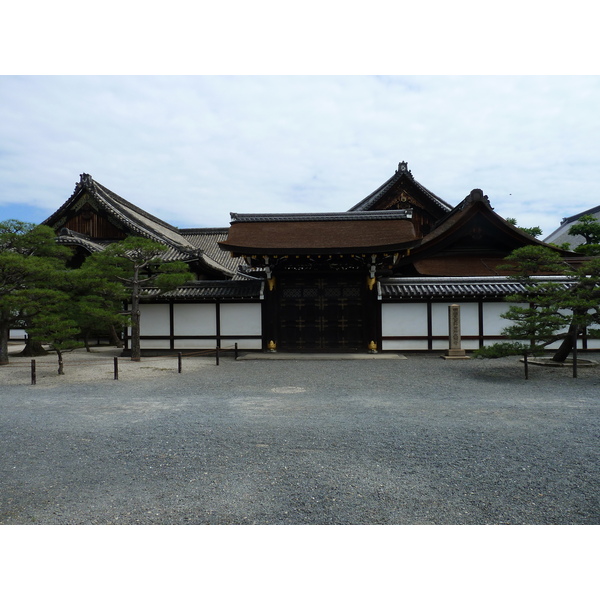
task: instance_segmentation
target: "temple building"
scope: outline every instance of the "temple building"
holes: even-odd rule
[[[455,208],[417,182],[405,162],[401,162],[393,175],[374,192],[344,212],[281,214],[232,213],[229,228],[178,229],[141,210],[84,174],[68,201],[44,223],[56,229],[59,242],[76,248],[74,267],[87,255],[129,235],[146,236],[167,246],[162,259],[187,261],[196,279],[172,292],[152,297],[141,308],[142,350],[187,350],[234,346],[244,350],[291,352],[365,352],[370,351],[439,350],[448,349],[448,306],[460,304],[463,347],[471,350],[502,339],[501,331],[508,323],[499,316],[508,308],[504,297],[520,288],[497,268],[512,250],[527,245],[548,245],[525,233],[496,214],[482,190],[474,189]],[[561,250],[564,260],[577,262],[579,255]]]
[[[562,219],[559,227],[553,232],[545,238],[545,242],[557,245],[568,244],[570,249],[574,249],[578,246],[586,243],[584,236],[578,235],[573,235],[569,234],[569,229],[574,225],[578,224],[582,216],[590,216],[596,219],[600,219],[600,205],[590,209]]]

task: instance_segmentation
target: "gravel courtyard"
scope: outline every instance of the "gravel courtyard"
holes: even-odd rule
[[[600,524],[600,366],[581,370],[575,380],[569,369],[531,367],[528,381],[517,359],[444,361],[437,355],[406,354],[406,360],[237,360],[224,356],[217,367],[213,357],[185,358],[179,375],[176,358],[146,359],[137,364],[123,359],[119,380],[113,380],[111,360],[117,349],[66,355],[64,376],[56,375],[55,356],[40,361],[37,385],[30,385],[27,359],[11,358],[11,364],[0,369],[0,524]]]

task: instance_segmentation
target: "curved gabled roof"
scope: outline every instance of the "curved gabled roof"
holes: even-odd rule
[[[428,276],[485,276],[500,274],[496,269],[511,251],[522,246],[537,245],[557,250],[565,259],[577,259],[578,255],[574,253],[557,249],[520,230],[495,213],[489,202],[488,197],[479,189],[474,189],[461,203],[439,222],[434,230],[423,238],[413,249],[410,255],[402,259],[400,266],[411,265],[418,274]]]
[[[356,211],[366,211],[370,210],[390,191],[400,182],[404,179],[417,189],[435,205],[444,211],[448,211],[452,210],[452,206],[417,181],[409,170],[406,162],[400,162],[398,168],[394,175],[378,188],[357,204],[348,210],[349,212]]]
[[[55,228],[61,225],[60,221],[68,209],[75,205],[82,195],[87,192],[91,198],[97,202],[99,206],[107,212],[118,222],[133,233],[184,251],[193,251],[193,247],[189,243],[179,232],[176,228],[161,220],[132,204],[97,182],[88,174],[83,173],[72,195],[55,213],[42,223]]]
[[[64,244],[81,246],[90,252],[101,251],[111,240],[92,239],[88,236],[65,228],[65,223],[78,209],[77,204],[85,194],[91,200],[115,222],[120,224],[126,232],[153,240],[166,246],[162,259],[167,262],[176,261],[197,262],[209,273],[218,273],[227,277],[233,277],[237,272],[237,265],[228,254],[219,248],[216,242],[226,237],[227,229],[215,230],[187,230],[188,234],[154,216],[124,199],[96,181],[88,174],[82,174],[71,196],[58,210],[45,220],[43,224],[53,227],[59,233],[58,242]]]
[[[493,224],[494,228],[500,230],[505,238],[509,237],[516,240],[515,247],[523,245],[535,245],[548,246],[548,245],[513,225],[498,215],[491,206],[487,195],[484,195],[481,189],[473,189],[468,196],[441,220],[437,223],[435,229],[421,240],[419,250],[434,245],[439,245],[439,241],[462,227],[476,214],[482,214]]]

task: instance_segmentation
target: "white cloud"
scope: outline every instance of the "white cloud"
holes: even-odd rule
[[[500,215],[514,217],[524,226],[540,224],[546,234],[558,226],[561,218],[599,204],[600,126],[596,108],[600,105],[600,77],[277,77],[72,77],[0,77],[0,205],[9,218],[10,203],[26,203],[53,212],[71,193],[80,173],[87,172],[119,195],[166,220],[181,226],[225,226],[231,212],[345,211],[391,177],[400,160],[406,160],[418,181],[454,205],[476,187],[482,188]]]

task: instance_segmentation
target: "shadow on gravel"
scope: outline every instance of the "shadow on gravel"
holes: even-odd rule
[[[474,359],[467,361],[462,361],[459,367],[462,375],[472,380],[492,383],[513,384],[523,383],[528,384],[555,382],[560,385],[579,384],[600,384],[600,366],[596,365],[592,367],[581,367],[577,369],[577,376],[573,377],[573,369],[571,365],[560,367],[545,366],[529,364],[526,371],[524,363],[517,356],[497,359]]]

